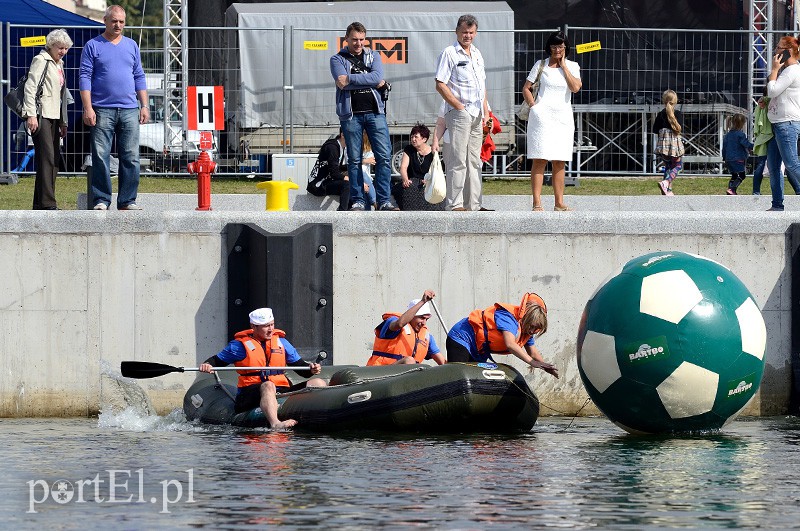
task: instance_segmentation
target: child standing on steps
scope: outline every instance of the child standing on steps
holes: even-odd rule
[[[677,102],[677,94],[672,90],[666,90],[662,95],[662,101],[665,108],[657,114],[653,123],[652,132],[658,135],[655,152],[664,163],[664,178],[658,185],[662,195],[673,196],[672,183],[682,167],[682,157],[685,151],[681,134],[683,129],[683,117],[681,112],[674,109]]]
[[[729,120],[729,130],[725,135],[723,139],[722,150],[722,157],[726,164],[731,175],[727,191],[727,195],[737,195],[737,188],[742,183],[745,178],[745,163],[753,147],[753,143],[749,141],[744,130],[746,118],[743,114],[735,114]]]

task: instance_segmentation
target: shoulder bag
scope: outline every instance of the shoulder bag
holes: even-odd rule
[[[25,85],[28,78],[27,72],[20,80],[17,86],[11,90],[4,98],[5,103],[19,118],[24,119],[24,95]],[[35,99],[35,103],[37,115],[40,113],[41,99],[43,91],[43,85],[47,72],[49,61],[46,61],[44,70],[38,84]]]
[[[446,193],[446,181],[439,154],[434,151],[433,158],[429,171],[425,176],[424,198],[428,203],[435,204],[441,203],[445,199]]]
[[[531,92],[533,96],[535,102],[537,98],[540,84],[540,80],[541,76],[545,63],[545,59],[541,59],[537,75],[534,82],[531,87]],[[530,105],[524,99],[517,113],[518,118],[523,121],[527,121],[529,116],[530,109]]]
[[[355,72],[358,73],[370,72],[373,70],[369,67],[360,59],[348,52],[341,51],[337,53],[339,55],[348,61],[356,68]],[[388,100],[391,89],[391,85],[388,81],[384,80],[384,84],[380,87],[376,87],[375,89],[379,94],[385,105]]]

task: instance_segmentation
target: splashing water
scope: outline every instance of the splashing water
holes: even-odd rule
[[[104,385],[103,394],[103,401],[98,419],[98,428],[109,428],[135,432],[181,431],[179,432],[207,431],[205,427],[197,423],[189,422],[181,409],[176,409],[165,416],[159,416],[156,411],[145,391],[136,381],[121,376],[120,372],[106,360],[100,360],[100,370]]]
[[[110,409],[118,411],[130,408],[136,410],[143,416],[156,415],[155,409],[143,388],[135,381],[121,376],[120,372],[107,361],[100,359],[100,371],[104,386],[102,398],[101,411]]]
[[[120,411],[110,407],[101,410],[98,420],[98,427],[116,429],[134,432],[201,432],[208,431],[206,426],[188,421],[181,409],[176,409],[165,416],[145,413],[137,407],[128,407]]]

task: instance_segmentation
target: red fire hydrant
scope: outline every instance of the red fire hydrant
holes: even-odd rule
[[[199,156],[197,161],[188,163],[187,169],[190,174],[197,174],[198,182],[198,206],[196,210],[206,211],[211,210],[210,183],[211,173],[215,172],[216,163],[212,161],[209,155],[206,151],[202,151]]]

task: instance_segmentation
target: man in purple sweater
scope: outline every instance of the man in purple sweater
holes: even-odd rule
[[[81,56],[79,76],[79,86],[83,109],[83,123],[91,128],[92,157],[91,186],[95,210],[107,210],[110,206],[112,190],[109,169],[112,140],[116,133],[119,162],[119,186],[117,202],[117,210],[142,210],[136,203],[140,173],[139,152],[139,124],[148,123],[149,113],[146,80],[141,61],[139,48],[135,41],[122,35],[126,19],[126,13],[120,5],[108,6],[103,19],[106,28],[103,33],[86,43]]]

